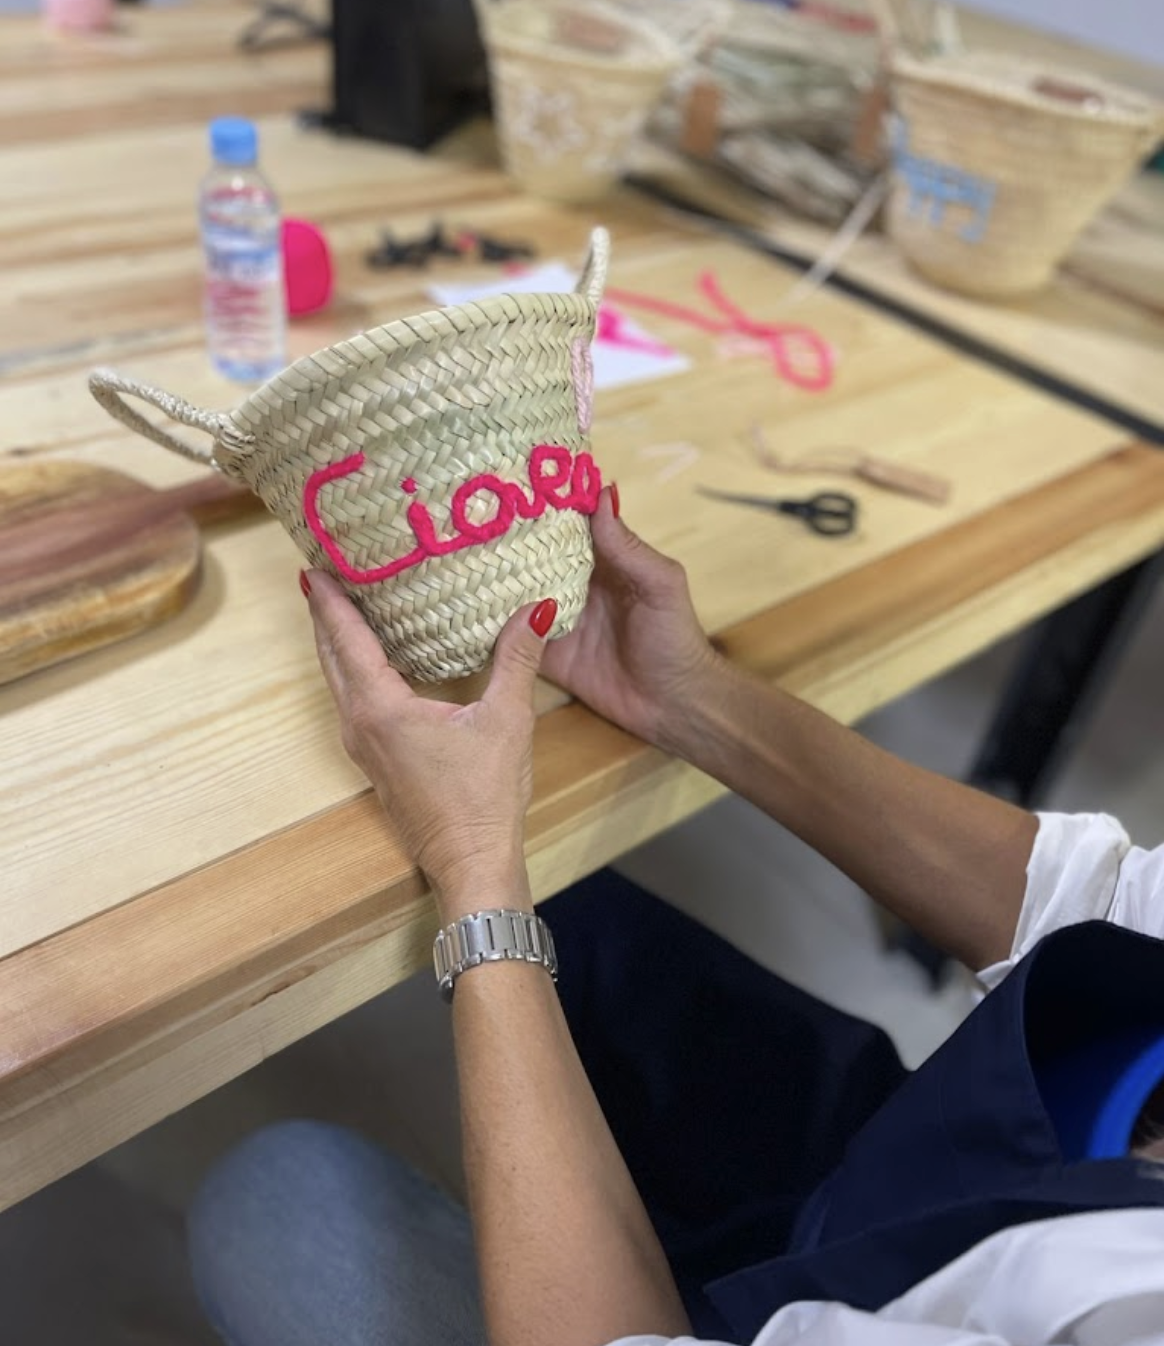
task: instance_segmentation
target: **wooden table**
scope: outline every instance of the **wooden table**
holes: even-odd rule
[[[421,882],[340,746],[295,580],[299,559],[276,523],[255,519],[211,534],[203,584],[190,610],[155,632],[0,689],[5,764],[0,808],[0,1205],[11,1203],[210,1090],[425,964],[435,920]],[[701,616],[733,659],[851,721],[1157,549],[1164,540],[1164,460],[1097,419],[971,361],[849,300],[826,291],[797,311],[840,352],[836,386],[815,396],[782,383],[759,357],[725,358],[712,337],[655,317],[649,327],[692,358],[689,375],[600,394],[594,442],[606,475],[619,479],[627,521],[687,564]],[[208,405],[230,405],[240,394],[209,373],[202,345],[193,195],[204,161],[204,119],[235,106],[262,115],[263,160],[288,209],[325,224],[339,261],[340,296],[329,316],[294,330],[296,353],[427,304],[417,275],[369,271],[361,260],[383,226],[417,232],[434,216],[536,240],[544,255],[575,258],[599,214],[614,232],[614,285],[686,299],[700,270],[713,269],[726,292],[759,317],[774,310],[796,276],[738,245],[708,239],[629,193],[594,211],[561,209],[521,197],[465,143],[433,159],[295,130],[285,108],[322,99],[324,57],[317,49],[246,61],[230,49],[246,11],[213,4],[132,15],[129,34],[104,45],[52,47],[28,21],[0,30],[3,109],[0,329],[0,454],[100,460],[162,485],[191,470],[107,420],[84,389],[87,369],[107,362]],[[545,896],[711,801],[721,788],[543,688],[527,846],[536,894]],[[754,463],[747,440],[758,422],[791,451],[851,442],[951,476],[955,495],[944,510],[864,488],[862,529],[850,541],[823,542],[788,521],[697,502],[693,485],[709,480],[770,493],[782,486]],[[684,472],[642,450],[682,440],[700,453]]]

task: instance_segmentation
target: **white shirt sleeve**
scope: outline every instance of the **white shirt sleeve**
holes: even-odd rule
[[[1164,1206],[1155,1208],[1090,1212],[1026,1224],[996,1232],[873,1314],[836,1303],[801,1301],[777,1310],[751,1346],[1051,1346],[1161,1346],[1164,1341]],[[611,1346],[720,1346],[724,1343],[646,1335],[623,1338]]]
[[[1013,1346],[998,1335],[944,1325],[888,1321],[869,1313],[836,1303],[803,1302],[789,1305],[773,1318],[754,1341],[753,1346]],[[685,1337],[674,1339],[651,1335],[623,1338],[610,1346],[723,1346],[727,1344]]]
[[[834,1303],[803,1302],[789,1305],[774,1317],[755,1339],[753,1346],[1013,1346],[997,1335],[943,1325],[887,1321],[875,1315]],[[727,1344],[685,1337],[675,1338],[648,1335],[623,1338],[610,1346],[723,1346]]]
[[[987,990],[993,989],[1044,936],[1064,926],[1099,919],[1164,939],[1164,847],[1148,851],[1133,845],[1119,822],[1105,814],[1039,814],[1039,827],[1027,870],[1027,886],[1010,957],[979,972],[979,980]]]

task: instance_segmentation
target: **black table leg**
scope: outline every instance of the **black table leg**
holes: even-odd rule
[[[969,783],[1027,808],[1042,803],[1081,738],[1164,571],[1164,551],[1107,580],[1042,619],[1029,630],[967,779]],[[913,931],[903,930],[899,943],[937,983],[947,963],[947,956]]]
[[[1087,726],[1164,571],[1164,553],[1157,553],[1064,605],[1031,628],[968,777],[970,783],[1030,808],[1044,800]]]

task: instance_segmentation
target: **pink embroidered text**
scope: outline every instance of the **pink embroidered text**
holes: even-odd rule
[[[519,484],[505,481],[492,473],[479,474],[457,488],[451,499],[449,513],[454,536],[441,539],[429,508],[414,499],[407,507],[406,516],[418,545],[404,556],[372,568],[358,568],[348,560],[320,514],[318,501],[321,490],[328,484],[356,473],[363,465],[366,457],[361,451],[311,473],[304,487],[304,519],[341,576],[353,584],[369,584],[386,580],[430,558],[446,555],[499,538],[510,528],[516,518],[539,519],[547,508],[593,514],[602,486],[600,473],[589,452],[574,454],[560,446],[538,445],[531,451],[528,467],[529,493]],[[476,495],[490,493],[496,501],[496,513],[481,523],[468,518],[470,505]],[[411,476],[400,484],[405,493],[415,495],[419,487]]]

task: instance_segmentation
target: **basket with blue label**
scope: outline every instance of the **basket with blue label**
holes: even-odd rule
[[[899,54],[893,64],[892,184],[887,212],[887,230],[913,267],[929,279],[951,289],[988,298],[1005,298],[1043,288],[1081,231],[1164,137],[1164,108],[1144,96],[1073,71],[1063,71],[1002,54],[978,52],[921,59]]]

